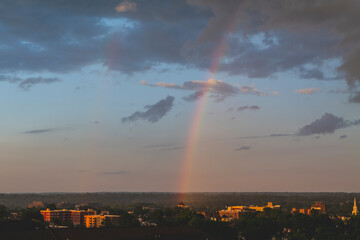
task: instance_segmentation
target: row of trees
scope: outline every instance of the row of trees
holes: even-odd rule
[[[344,221],[343,220],[313,211],[311,215],[299,214],[295,214],[285,211],[267,209],[263,212],[253,212],[243,213],[239,219],[227,223],[219,221],[210,220],[190,209],[182,208],[157,208],[155,207],[145,208],[141,206],[137,206],[133,208],[134,214],[129,214],[126,210],[117,208],[107,208],[113,214],[120,215],[119,221],[116,227],[132,227],[139,226],[138,218],[157,224],[159,226],[168,226],[187,225],[201,230],[208,233],[213,236],[217,236],[222,239],[233,239],[256,240],[260,239],[265,240],[281,239],[284,240],[321,240],[325,239],[330,240],[360,240],[360,216],[354,216]],[[22,209],[18,212],[20,220],[42,222],[43,218],[38,209],[31,208]],[[6,219],[10,214],[9,209],[0,204],[0,219]],[[106,227],[114,227],[107,223]]]
[[[311,215],[299,214],[295,214],[285,211],[267,209],[263,212],[253,212],[243,213],[240,218],[231,222],[227,223],[205,219],[204,216],[188,209],[178,208],[171,209],[167,208],[163,209],[143,209],[139,207],[135,209],[134,213],[149,221],[153,222],[159,225],[188,225],[225,239],[264,240],[275,240],[273,239],[283,240],[360,240],[360,216],[354,216],[344,221],[338,218],[312,211]]]
[[[327,215],[318,213],[314,211],[311,215],[299,214],[292,214],[287,212],[267,210],[259,213],[245,213],[237,220],[232,223],[232,225],[243,239],[250,240],[262,239],[265,240],[277,239],[298,240],[308,240],[312,239],[317,240],[360,240],[360,216],[354,216],[345,221],[337,218],[332,218]]]
[[[309,207],[315,201],[321,201],[326,203],[328,213],[342,215],[351,214],[351,211],[354,197],[360,199],[360,193],[190,193],[182,195],[187,199],[187,204],[197,209],[206,208],[212,210],[222,209],[224,206],[237,205],[248,205],[252,204],[257,205],[262,205],[269,201],[281,205],[283,209],[291,210],[292,207],[300,208]],[[0,203],[12,208],[23,208],[33,201],[40,201],[50,203],[59,203],[65,201],[75,204],[86,203],[97,203],[102,206],[107,205],[113,205],[120,207],[127,208],[139,203],[145,202],[155,204],[161,206],[175,206],[178,202],[179,194],[175,193],[50,193],[46,194],[0,194]]]

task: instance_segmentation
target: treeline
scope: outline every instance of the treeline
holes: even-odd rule
[[[190,206],[195,209],[201,209],[218,210],[223,208],[228,205],[264,205],[269,201],[281,205],[283,210],[291,210],[292,207],[301,208],[308,208],[314,201],[321,201],[325,203],[329,214],[346,215],[350,215],[354,196],[360,200],[360,194],[350,193],[190,193],[188,194],[183,194],[181,198],[186,199],[185,204]],[[40,201],[50,203],[54,203],[67,202],[75,204],[88,203],[92,203],[96,202],[100,205],[105,205],[123,208],[127,208],[139,203],[155,204],[160,206],[171,207],[176,206],[180,198],[179,194],[173,193],[50,193],[46,194],[0,194],[0,204],[4,205],[10,208],[25,208],[30,203],[34,201]]]
[[[185,208],[170,208],[164,207],[160,208],[138,205],[133,208],[130,215],[126,209],[110,207],[105,207],[104,210],[108,210],[111,214],[121,215],[120,220],[116,226],[112,225],[107,225],[104,227],[113,228],[119,228],[140,227],[139,219],[149,222],[154,223],[158,226],[189,226],[200,230],[218,238],[230,240],[234,239],[253,240],[348,240],[360,240],[360,216],[352,216],[345,220],[342,220],[335,216],[331,216],[326,214],[321,214],[316,211],[312,211],[310,215],[300,214],[299,213],[293,214],[287,211],[266,209],[262,212],[246,212],[240,215],[240,218],[232,221],[226,222],[206,218],[201,214],[191,209]],[[41,223],[45,226],[39,209],[33,208],[27,208],[19,210],[19,220],[26,222],[32,222]],[[5,219],[9,217],[11,212],[7,207],[0,205],[0,218]]]
[[[311,215],[297,214],[293,214],[280,211],[265,211],[258,213],[245,213],[238,220],[234,221],[232,225],[243,239],[250,240],[256,240],[260,239],[267,240],[275,239],[278,240],[282,239],[291,240],[356,240],[360,239],[360,216],[354,216],[345,221],[335,218],[331,218],[327,215],[318,213],[314,211]]]

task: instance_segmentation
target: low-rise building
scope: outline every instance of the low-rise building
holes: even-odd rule
[[[84,220],[86,228],[96,228],[103,227],[109,225],[110,225],[114,226],[119,224],[119,220],[120,216],[118,215],[85,215],[84,218]]]
[[[46,204],[41,201],[33,201],[33,202],[28,204],[28,208],[44,208],[45,205]]]
[[[311,208],[302,208],[296,209],[298,208],[292,208],[291,213],[298,213],[303,214],[310,215],[312,211],[316,211],[321,214],[326,214],[326,207],[324,203],[319,201],[311,205]]]

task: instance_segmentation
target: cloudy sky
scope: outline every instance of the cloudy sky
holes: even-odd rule
[[[0,2],[0,95],[1,123],[0,192],[179,191],[359,191],[360,169],[360,2],[353,0],[305,0],[248,1],[234,0],[171,0],[106,1],[84,0],[69,1],[51,0],[5,0]]]

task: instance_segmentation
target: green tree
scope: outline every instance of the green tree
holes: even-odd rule
[[[43,217],[40,213],[40,210],[35,208],[29,208],[25,209],[22,209],[20,212],[20,219],[23,220],[28,221],[35,220],[43,222]]]
[[[6,206],[2,205],[0,205],[0,219],[4,219],[8,217],[10,215],[10,211],[9,210]]]

